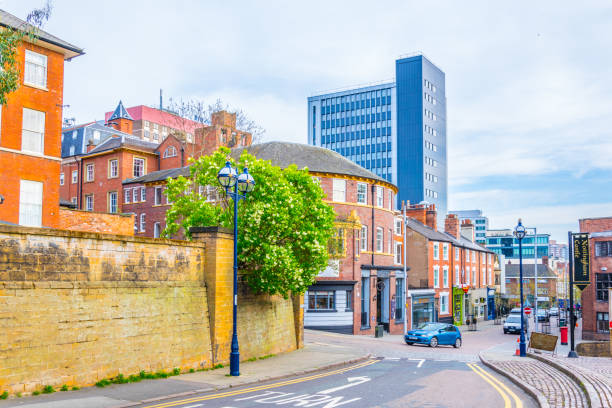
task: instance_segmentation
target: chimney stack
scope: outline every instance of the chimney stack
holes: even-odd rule
[[[87,143],[86,149],[87,153],[88,153],[96,147],[96,146],[91,138]]]
[[[460,230],[461,236],[467,239],[472,242],[474,242],[475,238],[475,229],[474,225],[471,220],[467,219],[462,222]]]
[[[406,216],[412,218],[421,223],[428,226],[436,231],[437,212],[434,204],[415,204],[413,205],[407,205],[406,210]]]
[[[459,237],[459,220],[456,215],[457,214],[449,214],[446,216],[445,223],[445,231],[448,235],[449,234],[458,239]]]
[[[427,210],[426,213],[426,225],[433,229],[433,230],[437,230],[437,213],[436,209],[435,204],[431,204]]]

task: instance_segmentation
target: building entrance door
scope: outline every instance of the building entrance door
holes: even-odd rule
[[[376,284],[377,292],[377,299],[376,303],[377,311],[377,324],[383,325],[385,331],[389,332],[389,310],[390,306],[389,295],[389,278],[377,278],[377,286]]]

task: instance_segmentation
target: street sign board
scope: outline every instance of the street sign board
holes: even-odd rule
[[[590,258],[588,234],[584,233],[572,233],[573,247],[573,254],[572,254],[574,263],[573,274],[574,274],[573,279],[574,284],[582,290],[588,285],[590,284]]]
[[[524,313],[528,315],[531,313],[532,309],[528,307],[527,307],[525,308],[524,309]]]

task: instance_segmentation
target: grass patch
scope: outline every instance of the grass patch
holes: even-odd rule
[[[37,391],[33,391],[32,395],[35,396],[40,395],[40,391],[36,390]]]
[[[72,389],[72,391],[76,391],[80,389],[81,388],[77,386],[73,386]]]
[[[257,360],[257,358],[255,357],[253,357],[246,360],[248,362],[253,362]]]
[[[69,390],[68,386],[65,383],[60,389],[60,391],[64,392]]]
[[[221,368],[225,367],[224,366],[223,364],[217,364],[212,367],[213,370]]]
[[[95,383],[96,386],[102,388],[103,388],[111,384],[111,382],[107,379],[103,379]]]
[[[47,394],[54,393],[55,391],[55,389],[50,385],[45,385],[42,391],[43,394]]]
[[[19,398],[23,397],[22,396],[22,394],[23,393],[20,392],[16,393],[16,397]]]
[[[7,391],[5,391],[1,394],[0,395],[0,399],[4,400],[8,398],[9,395]]]
[[[259,356],[259,360],[264,360],[275,356],[275,354],[271,354],[267,355],[264,356],[260,357]]]
[[[196,370],[192,368],[188,371],[191,373],[194,373],[195,371]]]

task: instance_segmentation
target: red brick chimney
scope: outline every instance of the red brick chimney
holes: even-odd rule
[[[437,230],[437,213],[436,209],[435,204],[430,204],[430,205],[426,212],[426,225],[433,229],[433,230]]]
[[[89,152],[95,148],[96,146],[93,141],[93,140],[90,139],[86,147],[86,151]]]
[[[549,257],[547,256],[543,256],[542,259],[542,264],[545,265],[549,265]]]
[[[428,225],[427,220],[427,206],[422,204],[416,204],[412,205],[408,205],[406,209],[406,216],[412,218],[425,225]]]
[[[449,214],[446,216],[445,223],[445,232],[453,236],[458,239],[459,237],[459,220],[456,215],[457,214]]]

